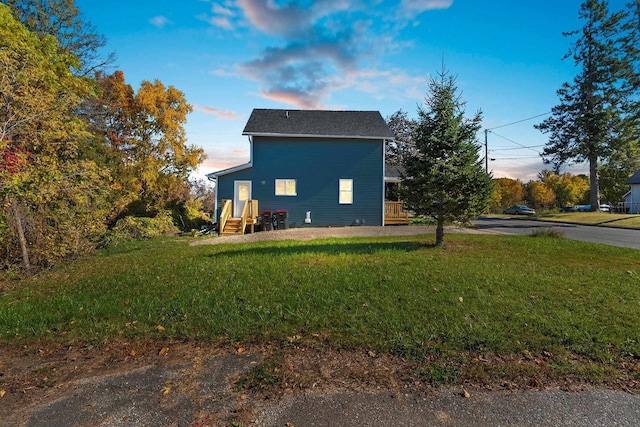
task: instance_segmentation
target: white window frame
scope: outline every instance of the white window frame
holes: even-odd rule
[[[353,204],[353,179],[339,179],[339,204]],[[348,187],[343,187],[343,184],[347,184],[348,182]]]
[[[297,196],[297,179],[275,179],[275,196]],[[279,194],[278,190],[278,186],[279,182],[284,182],[284,192]]]

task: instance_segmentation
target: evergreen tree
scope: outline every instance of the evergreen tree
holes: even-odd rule
[[[629,119],[629,86],[633,73],[629,61],[625,59],[627,42],[623,38],[626,33],[621,31],[625,21],[625,12],[610,13],[606,1],[594,0],[585,0],[579,12],[579,17],[586,22],[581,31],[564,33],[565,37],[580,34],[564,59],[572,57],[579,70],[572,83],[565,82],[557,92],[561,103],[552,109],[552,115],[535,128],[549,134],[549,141],[543,152],[544,162],[562,164],[574,161],[588,161],[590,170],[590,202],[592,210],[598,210],[600,202],[599,161],[611,159],[613,154],[625,143],[629,130],[634,121]]]
[[[623,70],[624,74],[620,88],[623,93],[622,101],[623,121],[621,143],[610,157],[604,161],[601,170],[601,188],[603,199],[612,202],[622,201],[624,195],[629,189],[626,180],[637,171],[640,170],[640,0],[634,0],[628,3],[623,15],[620,36],[620,45],[623,51],[622,59],[624,65]]]
[[[438,80],[431,78],[425,104],[427,108],[419,107],[417,125],[413,134],[416,152],[413,156],[404,159],[405,173],[401,190],[401,195],[411,210],[420,215],[432,216],[437,222],[435,246],[442,246],[444,239],[444,222],[449,221],[467,221],[484,211],[487,207],[492,194],[492,183],[491,176],[485,172],[478,154],[480,147],[476,142],[476,135],[481,125],[481,115],[479,111],[471,120],[464,117],[464,103],[460,100],[454,80],[443,67]]]

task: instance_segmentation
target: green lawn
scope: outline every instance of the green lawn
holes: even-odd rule
[[[640,215],[620,214],[601,212],[570,212],[566,213],[556,213],[542,214],[536,218],[547,221],[575,223],[589,225],[598,225],[614,227],[623,227],[636,228],[640,229]]]
[[[475,354],[552,355],[553,368],[580,376],[581,368],[572,365],[576,357],[596,364],[599,373],[602,366],[617,366],[640,358],[640,251],[584,243],[551,237],[466,235],[446,235],[444,250],[428,246],[434,236],[338,239],[297,242],[267,242],[235,245],[189,246],[188,239],[159,239],[128,243],[25,280],[0,283],[0,343],[8,346],[43,341],[97,343],[116,339],[165,338],[233,343],[287,343],[287,337],[299,336],[299,343],[319,348],[361,349],[407,357],[414,360],[437,360],[448,355]]]

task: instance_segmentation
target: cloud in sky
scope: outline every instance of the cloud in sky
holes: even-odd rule
[[[214,14],[232,17],[236,14],[229,8],[219,4],[215,3],[212,6],[212,11]]]
[[[287,5],[279,6],[272,0],[238,0],[238,6],[250,22],[257,28],[269,35],[283,37],[288,39],[312,36],[316,29],[315,25],[320,19],[330,16],[334,16],[338,13],[359,7],[359,1],[329,0],[312,2],[306,9],[294,1]]]
[[[402,0],[400,6],[400,10],[406,13],[412,14],[419,13],[430,10],[446,9],[452,6],[454,0]]]
[[[262,34],[269,45],[256,57],[238,65],[238,70],[245,76],[260,83],[260,96],[299,107],[313,109],[324,108],[334,91],[347,87],[355,87],[364,92],[379,91],[380,76],[390,72],[379,69],[382,56],[400,46],[394,40],[399,30],[420,14],[428,10],[449,8],[454,0],[397,0],[392,2],[349,0],[300,1],[290,0],[237,0],[213,4],[211,10],[214,15],[205,19],[216,27],[227,30],[247,28]],[[413,84],[416,80],[399,73],[393,82],[385,81],[382,87],[391,85],[399,90],[401,84]],[[391,27],[385,19],[396,13],[400,13]],[[405,88],[405,93],[412,88]]]
[[[222,170],[242,164],[249,161],[249,148],[243,149],[229,150],[225,147],[221,148],[217,148],[206,150],[207,157],[199,167],[203,175],[210,172]]]
[[[247,147],[245,148],[234,150],[228,150],[225,148],[216,148],[208,150],[204,153],[208,156],[203,163],[198,168],[204,169],[206,173],[229,168],[245,163],[249,161],[249,148],[247,142]]]
[[[244,117],[244,115],[233,111],[225,110],[221,110],[213,107],[207,106],[194,105],[193,108],[198,111],[208,114],[216,116],[221,119],[228,120],[235,120],[240,119]]]
[[[163,28],[164,27],[171,22],[169,19],[164,16],[159,15],[161,16],[156,16],[149,19],[149,23],[154,26],[159,28]]]

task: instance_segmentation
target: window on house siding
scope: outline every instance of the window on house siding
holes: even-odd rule
[[[339,179],[339,204],[353,204],[353,179]]]
[[[275,196],[297,196],[296,187],[296,179],[275,179]]]

